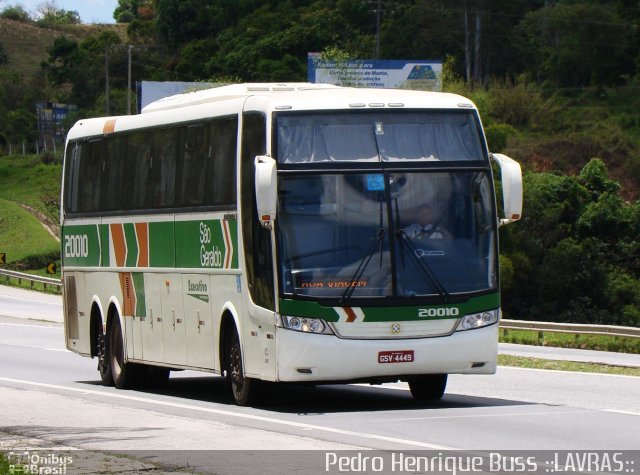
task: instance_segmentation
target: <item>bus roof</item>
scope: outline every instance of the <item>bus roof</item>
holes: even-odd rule
[[[264,111],[318,110],[415,109],[475,109],[475,105],[468,99],[457,94],[399,89],[380,89],[343,87],[326,84],[302,83],[246,83],[218,87],[166,97],[148,105],[137,115],[106,117],[81,120],[74,125],[67,135],[68,140],[86,137],[99,136],[115,132],[202,119],[213,116],[236,114],[243,110],[245,101],[250,97],[257,97]]]
[[[327,84],[305,83],[250,83],[224,86],[170,96],[154,102],[142,109],[143,113],[180,108],[224,100],[237,97],[262,96],[283,108],[286,104],[295,109],[322,109],[363,107],[408,106],[407,101],[413,107],[458,108],[462,102],[467,107],[474,107],[469,99],[454,94],[412,90],[359,88],[343,87]],[[327,101],[333,104],[333,99],[338,101],[335,106],[328,107]]]

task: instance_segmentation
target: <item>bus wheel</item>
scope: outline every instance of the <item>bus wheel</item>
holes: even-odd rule
[[[103,386],[113,386],[114,383],[111,369],[109,353],[109,340],[107,335],[103,334],[101,328],[98,332],[97,340],[98,352],[98,368]]]
[[[447,381],[447,374],[432,374],[430,375],[426,375],[418,376],[409,380],[408,382],[411,394],[415,400],[424,401],[431,401],[441,399],[445,392]]]
[[[116,315],[110,328],[109,335],[109,358],[112,376],[115,387],[119,389],[125,389],[131,387],[135,378],[134,374],[135,369],[133,364],[125,362],[125,352],[123,335],[119,319]]]
[[[227,374],[229,379],[232,393],[236,403],[241,406],[251,405],[260,401],[264,397],[263,388],[260,380],[245,377],[242,361],[242,357],[239,337],[235,327],[230,337],[230,343],[228,346],[228,370]]]

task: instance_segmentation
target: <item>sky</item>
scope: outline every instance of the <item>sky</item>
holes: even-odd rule
[[[113,17],[113,13],[118,4],[118,0],[53,0],[58,8],[70,11],[76,11],[79,13],[82,23],[116,23]],[[44,0],[0,0],[0,7],[11,5],[21,5],[31,14],[35,13],[38,6],[44,2]]]

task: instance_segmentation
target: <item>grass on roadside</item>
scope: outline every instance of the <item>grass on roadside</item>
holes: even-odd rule
[[[640,368],[606,365],[606,364],[552,360],[507,355],[498,355],[498,364],[502,366],[507,366],[527,368],[564,371],[581,372],[598,373],[622,375],[635,376],[640,377]]]
[[[12,465],[8,459],[4,454],[0,453],[0,475],[12,475],[12,471],[10,469],[11,465]]]
[[[583,349],[624,353],[640,354],[640,339],[636,338],[629,338],[604,335],[577,335],[561,333],[547,332],[543,332],[541,339],[538,331],[526,330],[510,330],[500,329],[500,342],[505,343],[512,343],[542,346]]]
[[[9,473],[9,463],[8,461],[3,454],[0,454],[0,475],[4,475]]]
[[[62,167],[59,163],[52,163],[48,164],[42,163],[42,157],[37,156],[13,156],[0,157],[0,180],[2,184],[0,188],[0,198],[10,201],[27,205],[47,215],[54,221],[58,222],[60,188]]]
[[[59,255],[60,245],[45,229],[39,221],[30,213],[22,208],[16,203],[0,198],[0,252],[6,253],[7,263],[24,260],[33,256]]]

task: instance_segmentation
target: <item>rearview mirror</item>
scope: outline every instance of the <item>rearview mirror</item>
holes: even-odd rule
[[[255,161],[255,190],[258,218],[261,224],[264,228],[271,229],[272,224],[276,217],[277,203],[277,176],[276,163],[274,159],[268,156],[256,156]]]
[[[522,215],[523,192],[522,175],[520,164],[506,155],[493,153],[492,155],[494,159],[498,164],[501,170],[501,175],[504,209],[505,217],[500,220],[500,225],[504,225],[519,220]]]

